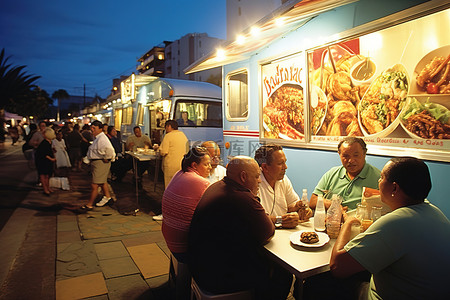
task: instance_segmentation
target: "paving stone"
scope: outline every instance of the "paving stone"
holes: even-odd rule
[[[111,278],[139,273],[139,270],[133,260],[128,256],[127,257],[123,257],[103,260],[99,261],[102,270],[105,278]]]
[[[164,238],[160,230],[156,232],[149,232],[139,237],[131,238],[127,238],[122,240],[123,244],[127,247],[135,246],[139,245],[155,243],[157,242],[164,241]]]
[[[58,243],[63,243],[70,242],[70,243],[82,241],[81,240],[79,229],[74,231],[61,231],[57,232],[57,239]]]
[[[61,300],[83,299],[83,298],[95,296],[105,294],[108,292],[103,276],[101,272],[96,273],[63,280],[56,281],[56,299]]]
[[[149,244],[145,245],[141,245],[137,246],[127,247],[128,251],[145,279],[165,274],[167,274],[169,269],[169,260],[165,253],[155,244]]]
[[[169,274],[166,274],[162,275],[150,278],[145,280],[151,289],[152,288],[158,288],[168,283],[169,278]]]
[[[98,259],[101,260],[115,258],[129,256],[129,255],[126,249],[121,241],[115,241],[117,242],[101,243],[94,244]]]
[[[97,258],[93,244],[89,243],[81,242],[76,243],[72,243],[62,251],[57,253],[56,268],[56,280],[62,280],[66,279],[94,273],[101,272],[101,269],[98,263]]]
[[[58,232],[63,231],[78,231],[79,233],[78,223],[76,219],[72,220],[74,221],[62,222],[61,223],[58,219],[57,228],[57,230]]]
[[[144,299],[144,297],[140,298],[141,296],[149,290],[149,287],[140,274],[136,274],[134,275],[124,276],[116,278],[107,279],[106,283],[108,290],[108,295],[110,300],[135,299]]]

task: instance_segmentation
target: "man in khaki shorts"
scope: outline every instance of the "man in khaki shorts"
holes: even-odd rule
[[[93,209],[94,202],[98,195],[98,187],[101,187],[104,194],[103,198],[95,206],[103,206],[112,200],[109,190],[107,179],[110,170],[111,162],[115,157],[115,152],[113,147],[107,136],[103,133],[103,126],[101,122],[96,120],[97,121],[92,122],[91,127],[94,136],[94,140],[88,149],[87,156],[91,164],[92,179],[91,188],[91,196],[88,204],[81,207],[82,210],[88,211]]]

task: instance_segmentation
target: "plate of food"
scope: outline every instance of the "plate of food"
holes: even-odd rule
[[[409,97],[406,105],[400,116],[401,121],[401,125],[404,129],[412,138],[419,139],[450,139],[450,110],[446,107],[438,103],[430,102],[429,98],[422,102],[414,97]]]
[[[304,139],[304,98],[303,87],[297,84],[288,83],[280,86],[270,95],[263,109],[263,118],[265,131],[267,132],[277,133],[278,138],[297,140],[296,139]],[[271,129],[268,132],[266,128]]]
[[[425,55],[417,64],[413,74],[414,82],[411,87],[410,94],[422,94],[435,95],[450,94],[450,45],[447,45],[434,50]]]
[[[325,233],[321,232],[317,232],[313,230],[300,230],[302,231],[295,232],[290,235],[290,241],[294,244],[299,246],[308,247],[321,247],[328,243],[330,239],[328,235]]]
[[[401,64],[397,64],[383,72],[374,80],[361,100],[358,106],[358,121],[365,137],[383,137],[389,135],[398,126],[399,120],[399,116],[405,104],[409,87],[409,77],[405,67]]]

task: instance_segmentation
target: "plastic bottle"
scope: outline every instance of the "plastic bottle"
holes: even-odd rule
[[[342,209],[340,203],[341,205],[341,200],[339,196],[335,194],[335,195],[332,196],[331,204],[327,212],[326,224],[327,232],[330,238],[334,238],[334,239],[338,237],[341,225]]]
[[[303,189],[301,200],[302,202],[305,206],[307,208],[309,207],[307,191],[307,189]]]
[[[314,227],[316,231],[325,231],[325,219],[326,215],[323,198],[320,194],[318,198],[314,215]]]

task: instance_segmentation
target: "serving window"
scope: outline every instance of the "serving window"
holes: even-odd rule
[[[305,51],[305,55],[296,54],[279,61],[272,61],[261,65],[262,80],[261,85],[261,139],[276,139],[283,144],[302,147],[334,150],[337,143],[344,136],[362,136],[369,146],[369,153],[385,155],[414,155],[422,158],[441,161],[450,161],[450,36],[447,31],[450,26],[449,9],[426,16],[367,34],[355,34],[357,27],[352,33],[350,38]],[[292,80],[294,70],[300,70],[299,80]],[[405,148],[412,150],[405,153]]]
[[[226,100],[226,109],[227,119],[230,121],[242,121],[247,120],[248,116],[249,101],[248,96],[248,74],[247,70],[241,70],[227,76],[226,81],[226,92],[225,96]]]

